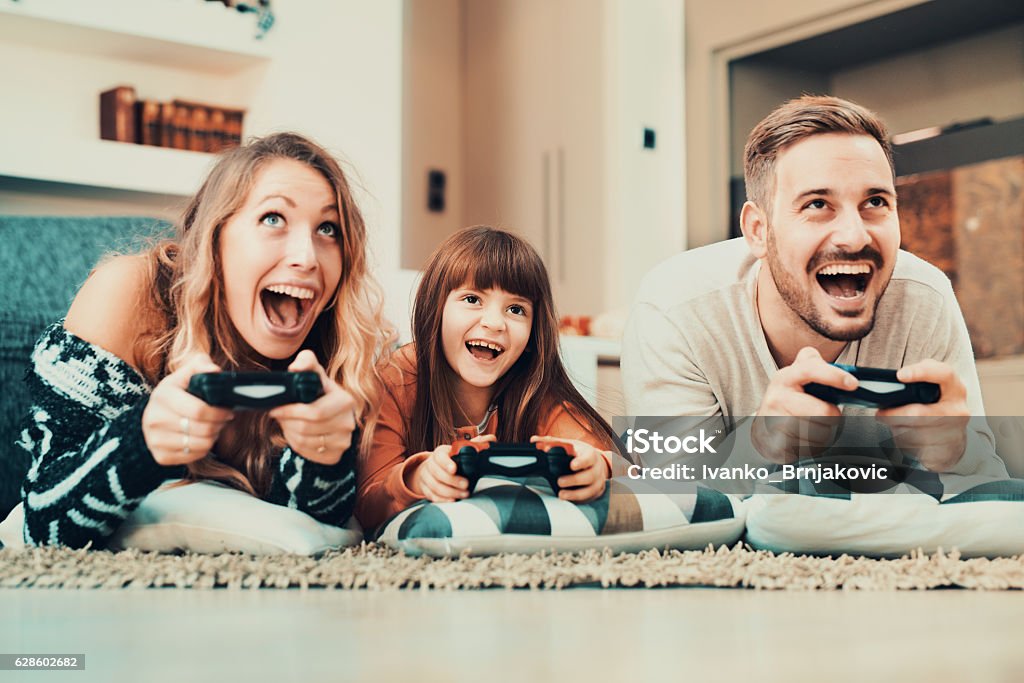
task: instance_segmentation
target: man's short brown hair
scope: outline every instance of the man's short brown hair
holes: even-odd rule
[[[775,165],[778,154],[787,147],[803,139],[817,134],[832,133],[844,133],[870,136],[877,140],[885,153],[894,176],[893,153],[886,126],[876,114],[855,103],[835,97],[806,95],[789,101],[774,110],[752,130],[744,150],[744,171],[747,199],[769,214],[775,186]]]

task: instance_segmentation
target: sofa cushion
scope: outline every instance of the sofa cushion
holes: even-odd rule
[[[28,455],[14,445],[20,425],[27,412],[29,399],[23,381],[32,347],[44,328],[65,314],[78,288],[101,257],[108,252],[133,252],[158,236],[170,233],[170,225],[151,218],[127,217],[62,217],[0,216],[0,232],[3,236],[4,247],[0,252],[0,320],[0,386],[5,387],[0,402],[0,516],[4,516],[17,503],[22,478],[28,467]]]
[[[545,550],[568,551],[609,548],[617,552],[632,552],[655,548],[700,549],[712,544],[731,544],[738,540],[744,529],[744,511],[740,499],[696,485],[679,493],[663,493],[645,482],[623,478],[612,479],[603,496],[592,503],[576,504],[555,497],[544,479],[482,477],[470,499],[448,503],[430,503],[424,500],[401,512],[382,526],[377,541],[411,555],[445,556],[462,554],[487,555],[505,552],[528,553]]]

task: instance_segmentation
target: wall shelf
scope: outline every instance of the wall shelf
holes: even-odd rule
[[[230,11],[222,5],[191,0],[170,0],[145,2],[138,0],[0,0],[0,39],[69,52],[76,52],[162,65],[172,65],[215,73],[230,73],[264,62],[270,58],[268,38],[256,39],[257,28],[253,16]]]
[[[91,187],[176,196],[193,195],[212,163],[214,155],[210,154],[108,141],[67,138],[36,138],[6,134],[0,135],[0,176]]]

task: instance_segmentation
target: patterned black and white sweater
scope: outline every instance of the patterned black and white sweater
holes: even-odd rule
[[[167,480],[183,478],[186,468],[159,466],[147,449],[140,424],[152,387],[124,360],[67,332],[60,320],[46,329],[32,352],[30,371],[25,375],[33,403],[17,444],[31,454],[32,462],[21,492],[25,516],[24,538],[27,544],[101,547],[146,496]],[[354,465],[359,433],[354,433],[352,446],[335,465],[328,466],[310,461],[286,447],[277,458],[267,501],[305,512],[323,523],[344,525],[353,511],[355,487]]]

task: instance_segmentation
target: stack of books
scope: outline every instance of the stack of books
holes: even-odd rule
[[[100,93],[100,135],[102,139],[203,152],[217,152],[241,144],[245,110],[229,108],[176,99],[170,102],[162,102],[138,99],[132,86],[119,86]]]

